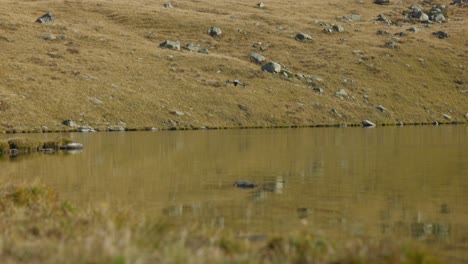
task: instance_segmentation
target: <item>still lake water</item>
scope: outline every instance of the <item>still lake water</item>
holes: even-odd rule
[[[41,154],[25,156],[10,160],[0,160],[0,178],[37,179],[55,189],[66,199],[81,205],[101,203],[122,206],[147,214],[164,217],[182,225],[192,223],[228,228],[247,234],[282,234],[306,227],[338,240],[356,237],[375,238],[389,237],[416,240],[435,248],[438,256],[449,262],[468,263],[468,126],[426,126],[419,127],[337,128],[239,130],[203,131],[173,131],[120,133],[62,134],[84,144],[84,151],[76,154]],[[234,188],[233,182],[244,179],[259,184],[258,188],[246,190]],[[15,137],[56,138],[59,134],[38,134],[34,135],[0,135],[0,139]]]

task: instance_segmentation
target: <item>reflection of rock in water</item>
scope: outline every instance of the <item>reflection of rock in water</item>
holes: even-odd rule
[[[440,213],[445,214],[449,214],[450,212],[450,210],[447,204],[442,204],[440,209]]]
[[[306,219],[309,215],[309,209],[307,208],[298,208],[296,209],[297,213],[299,219]]]
[[[197,212],[201,210],[201,205],[199,204],[191,204],[189,205],[185,204],[182,204],[178,205],[174,205],[166,207],[162,209],[163,214],[167,215],[168,216],[179,216],[196,213]]]
[[[429,237],[434,236],[439,239],[446,239],[450,236],[450,232],[451,228],[449,224],[443,223],[412,223],[410,226],[411,236],[415,238],[421,239]]]
[[[283,190],[284,184],[284,180],[282,176],[279,176],[274,178],[272,177],[268,177],[264,178],[264,182],[262,185],[262,189],[267,192],[273,192],[279,194],[281,194]]]

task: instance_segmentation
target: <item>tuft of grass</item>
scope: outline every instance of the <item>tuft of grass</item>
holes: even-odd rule
[[[0,156],[3,155],[7,154],[8,150],[9,152],[10,147],[8,143],[9,142],[1,141],[0,142]]]
[[[23,138],[19,138],[17,139],[10,139],[8,142],[10,150],[11,149],[16,149],[20,151],[20,152],[27,153],[35,152],[41,147],[41,143],[37,141],[31,139]]]

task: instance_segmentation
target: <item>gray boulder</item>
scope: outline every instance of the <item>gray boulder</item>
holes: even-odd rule
[[[335,96],[341,97],[348,96],[348,94],[346,90],[345,89],[342,89],[338,90],[335,94],[337,95]]]
[[[443,116],[446,120],[450,120],[453,118],[451,116],[447,114],[443,114]]]
[[[70,127],[76,127],[77,125],[75,122],[69,119],[65,120],[61,123],[64,125]]]
[[[275,62],[270,62],[262,66],[262,70],[271,73],[280,73],[282,70],[282,68],[280,64]]]
[[[172,49],[176,50],[180,50],[180,42],[178,41],[173,41],[167,40],[163,42],[159,45],[162,48]]]
[[[449,37],[448,33],[442,31],[438,31],[431,34],[439,38],[440,39],[444,39]]]
[[[374,0],[375,5],[376,4],[383,5],[388,5],[390,4],[390,0]]]
[[[379,35],[391,35],[389,34],[391,33],[386,30],[378,30],[376,34]]]
[[[376,20],[380,22],[383,22],[388,25],[392,25],[393,23],[389,18],[382,14],[379,14]]]
[[[261,9],[265,7],[265,4],[262,2],[258,3],[257,4],[257,8],[260,8]]]
[[[409,9],[410,9],[414,12],[422,12],[423,10],[423,9],[420,5],[416,4],[414,4],[410,6]]]
[[[260,54],[255,52],[251,52],[250,54],[249,52],[249,58],[253,61],[257,63],[261,63],[265,61],[265,57],[264,56]]]
[[[309,35],[304,33],[298,33],[295,38],[296,40],[303,41],[311,41],[313,40],[312,36]]]
[[[164,8],[168,9],[172,9],[173,7],[171,3],[166,3],[162,6],[164,6]]]
[[[91,132],[95,132],[97,131],[93,128],[89,126],[83,126],[78,128],[78,132],[84,132],[82,133]]]
[[[70,143],[60,147],[61,150],[81,150],[83,149],[83,145],[80,143]]]
[[[222,34],[222,30],[218,27],[212,27],[208,30],[208,34],[213,37],[218,36],[220,36]]]
[[[198,53],[205,54],[209,54],[209,50],[207,49],[202,49],[198,51]]]
[[[419,28],[415,27],[410,27],[407,31],[416,33],[420,31]]]
[[[190,51],[191,52],[198,52],[200,50],[200,46],[196,44],[193,43],[189,43],[184,46],[185,49]]]
[[[108,131],[115,132],[121,132],[125,131],[125,127],[120,125],[112,125],[114,126],[109,126],[108,129]]]
[[[375,108],[382,112],[386,112],[387,110],[384,106],[380,105],[376,105],[378,106],[375,106]]]
[[[345,31],[345,29],[340,25],[333,25],[332,28],[334,31],[341,33]]]
[[[395,42],[393,41],[389,41],[385,43],[385,46],[392,49],[399,49],[399,45]]]
[[[242,104],[238,104],[239,109],[243,111],[248,111],[249,109],[246,105]]]
[[[52,13],[49,12],[40,17],[36,20],[36,23],[47,24],[53,24],[55,21],[55,19]]]
[[[318,93],[323,93],[324,91],[322,88],[318,87],[313,87],[312,90]]]
[[[364,120],[363,122],[362,120],[362,125],[365,127],[375,127],[376,125],[376,124],[369,120]]]
[[[184,112],[175,110],[170,112],[173,114],[179,116],[183,116],[186,114]]]

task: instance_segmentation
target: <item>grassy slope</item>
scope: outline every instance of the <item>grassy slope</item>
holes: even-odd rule
[[[62,129],[61,121],[69,118],[83,125],[103,127],[123,121],[131,128],[154,127],[218,126],[222,127],[354,123],[367,119],[380,123],[442,121],[444,112],[460,122],[468,110],[468,95],[460,91],[467,88],[467,8],[450,7],[450,22],[425,28],[417,24],[421,31],[402,38],[401,49],[393,50],[384,47],[384,43],[392,37],[375,35],[377,29],[385,29],[393,33],[404,31],[412,25],[388,26],[373,23],[380,12],[401,18],[401,12],[414,1],[395,1],[389,6],[374,5],[371,1],[313,0],[306,1],[276,0],[265,1],[266,9],[255,8],[256,1],[238,0],[173,0],[174,9],[163,9],[164,0],[102,1],[76,0],[54,1],[22,1],[4,0],[0,9],[0,130],[39,128],[44,125],[52,129]],[[260,66],[249,61],[247,53],[260,50],[251,46],[258,41],[269,47],[263,54],[270,60],[279,62],[292,70],[321,77],[324,94],[313,93],[306,82],[261,72]],[[162,49],[157,46],[166,39],[197,43],[211,50],[209,55]],[[323,28],[316,21],[342,24],[348,32],[329,34],[322,33]],[[54,12],[56,19],[54,26],[34,23],[35,19],[47,11]],[[362,14],[362,21],[347,24],[337,21],[337,15]],[[245,89],[224,86],[225,80],[237,78],[250,84]],[[297,32],[308,33],[316,39],[311,43],[298,42],[293,38]],[[206,33],[210,26],[220,26],[224,33],[220,38],[212,38]],[[352,96],[346,100],[333,95],[339,88],[346,88]],[[442,29],[451,35],[446,41],[435,38],[431,33]],[[352,50],[362,50],[368,59],[359,64]],[[55,34],[59,40],[43,40],[42,35]],[[380,104],[390,111],[382,114],[373,107]],[[172,109],[185,112],[185,116],[172,115]],[[238,104],[248,105],[248,113],[239,109]],[[334,107],[343,117],[331,112]],[[370,97],[367,103],[363,97],[365,93]],[[97,105],[95,97],[104,103]],[[465,82],[457,85],[456,80]]]

